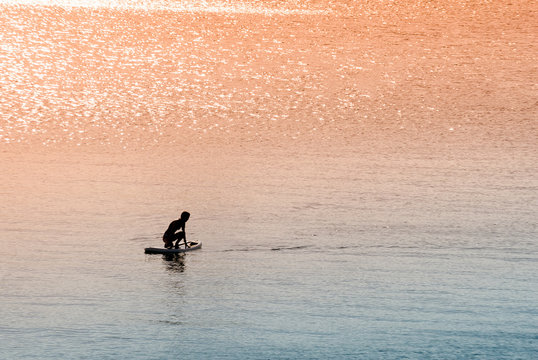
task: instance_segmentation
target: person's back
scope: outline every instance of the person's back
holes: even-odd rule
[[[169,237],[173,236],[176,232],[177,231],[184,228],[185,224],[185,222],[180,219],[178,219],[171,222],[168,228],[165,232],[163,236],[163,238],[165,237]]]

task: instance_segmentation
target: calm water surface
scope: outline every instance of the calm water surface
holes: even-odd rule
[[[180,358],[199,359],[350,358],[380,359],[423,358],[534,359],[538,354],[537,144],[537,7],[530,1],[357,2],[349,5],[337,1],[196,3],[172,1],[63,2],[47,8],[39,1],[1,2],[0,7],[0,325],[0,359],[117,358],[150,359]],[[204,242],[203,250],[172,258],[143,254],[143,247],[160,245],[163,229],[184,209],[192,213],[188,228],[190,239]]]

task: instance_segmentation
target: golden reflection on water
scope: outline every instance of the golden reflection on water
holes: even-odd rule
[[[20,6],[0,5],[0,142],[39,144],[118,144],[135,147],[196,141],[219,143],[250,140],[276,142],[321,140],[354,141],[395,138],[466,142],[481,140],[531,141],[536,132],[537,59],[536,42],[536,5],[523,1],[484,3],[460,1],[418,3],[368,2],[345,6],[337,2],[307,2],[290,10],[292,3],[231,2],[221,8],[188,9],[189,2],[116,1],[113,6],[105,6],[109,2],[58,2],[59,6]]]
[[[151,11],[175,11],[188,12],[233,13],[274,15],[277,14],[283,15],[300,14],[329,14],[335,6],[343,6],[336,3],[329,2],[325,4],[314,1],[291,2],[283,1],[262,1],[258,0],[250,1],[200,1],[178,0],[116,0],[112,1],[108,0],[0,0],[0,4],[42,6],[77,7],[94,8],[119,9]]]

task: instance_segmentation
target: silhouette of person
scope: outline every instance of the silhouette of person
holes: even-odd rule
[[[163,240],[165,244],[165,248],[171,249],[172,247],[179,248],[179,244],[182,239],[186,248],[190,247],[189,246],[186,239],[185,224],[188,220],[191,214],[185,211],[181,214],[180,218],[171,222],[168,228],[163,235]],[[176,241],[175,246],[174,246],[173,242]]]

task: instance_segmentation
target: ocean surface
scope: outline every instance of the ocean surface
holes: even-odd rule
[[[538,345],[538,4],[524,0],[472,1],[360,1],[315,0],[305,1],[77,1],[1,0],[0,15],[0,359],[537,359]],[[186,228],[189,240],[203,242],[203,249],[180,256],[144,255],[144,247],[162,246],[161,233],[184,209],[192,213]]]

